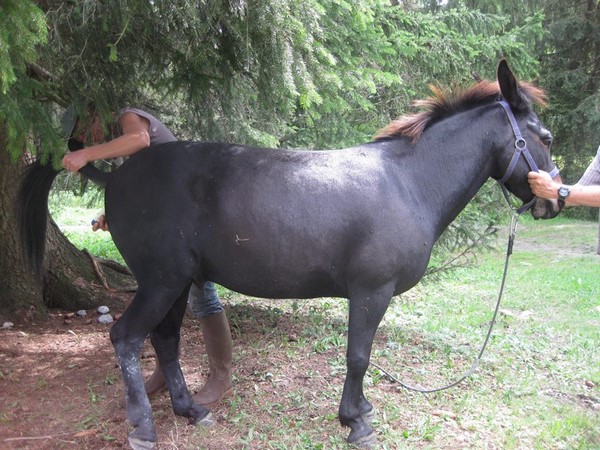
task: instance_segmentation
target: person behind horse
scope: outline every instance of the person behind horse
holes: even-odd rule
[[[62,163],[63,167],[72,172],[77,172],[89,162],[105,159],[129,156],[149,146],[177,140],[167,127],[149,113],[135,108],[123,108],[115,118],[112,133],[119,136],[112,139],[106,131],[98,114],[91,114],[91,123],[87,126],[80,124],[73,113],[71,118],[67,117],[65,126],[69,135],[79,144],[89,145],[81,150],[71,152],[64,156]],[[188,303],[192,314],[200,319],[209,365],[209,377],[205,384],[194,397],[195,401],[204,406],[211,406],[232,393],[232,342],[229,324],[213,283],[207,281],[201,289],[193,282],[189,291]],[[148,394],[153,394],[165,388],[165,381],[157,359],[155,370],[145,384]],[[98,229],[109,230],[104,216],[100,216],[93,226],[94,231]]]
[[[557,183],[552,179],[548,173],[542,171],[528,173],[528,179],[529,183],[534,194],[539,197],[549,199],[558,199],[564,201],[567,206],[581,206],[600,207],[600,148],[599,146],[596,156],[587,168],[584,174],[576,184],[570,186]]]

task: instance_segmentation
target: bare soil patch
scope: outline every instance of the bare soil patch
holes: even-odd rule
[[[65,311],[54,310],[42,321],[31,322],[0,330],[0,449],[99,449],[128,448],[127,435],[131,428],[125,417],[120,373],[109,337],[110,325],[98,324],[93,310],[86,319],[73,318],[65,324]],[[212,428],[200,430],[187,425],[186,420],[173,415],[168,394],[164,392],[151,399],[159,440],[159,448],[199,448],[212,449],[255,448],[242,445],[236,414],[259,417],[267,413],[275,428],[281,420],[293,419],[295,410],[309,408],[313,420],[326,421],[333,432],[345,437],[347,432],[340,429],[336,415],[339,398],[329,398],[320,394],[342,386],[344,370],[333,374],[327,360],[345,356],[338,348],[310,354],[310,358],[298,358],[286,351],[285,342],[294,342],[302,332],[302,319],[284,314],[273,314],[266,308],[235,305],[228,309],[234,342],[235,395],[212,410],[218,425]],[[200,388],[207,373],[202,333],[197,322],[187,314],[182,329],[182,366],[190,391],[195,392]],[[142,354],[142,367],[146,377],[151,374],[155,363],[153,351],[147,341]],[[111,312],[118,314],[124,310],[131,297],[123,296],[120,303],[111,306]],[[260,401],[262,397],[266,403],[279,405],[277,411],[262,411]],[[293,392],[306,392],[301,400],[294,399]]]

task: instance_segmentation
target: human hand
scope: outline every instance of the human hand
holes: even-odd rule
[[[100,214],[97,218],[92,220],[92,231],[96,232],[99,228],[100,229],[104,231],[108,231],[108,226],[106,222],[106,218],[104,214]]]
[[[527,176],[530,186],[533,193],[537,196],[543,198],[550,199],[554,199],[558,198],[558,190],[560,186],[558,183],[554,182],[548,173],[543,171],[537,172],[530,171]]]
[[[63,157],[62,164],[65,169],[71,172],[77,172],[84,166],[88,163],[85,153],[81,150],[79,151],[71,152],[67,154]]]

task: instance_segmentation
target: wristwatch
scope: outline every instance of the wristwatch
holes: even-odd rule
[[[563,185],[559,187],[558,192],[558,199],[562,201],[566,201],[570,194],[570,191],[568,187]]]

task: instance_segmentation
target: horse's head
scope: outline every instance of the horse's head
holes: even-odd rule
[[[503,99],[499,101],[499,108],[502,119],[506,124],[502,129],[501,138],[499,144],[499,156],[497,160],[497,174],[496,179],[505,187],[524,202],[523,211],[531,207],[532,215],[536,218],[551,218],[556,216],[562,208],[557,200],[548,200],[535,197],[530,188],[527,179],[527,172],[532,171],[543,170],[557,176],[557,171],[550,154],[550,146],[552,142],[552,134],[542,124],[532,107],[532,101],[543,103],[543,91],[528,84],[519,84],[510,69],[506,61],[502,60],[498,67],[498,82]]]

